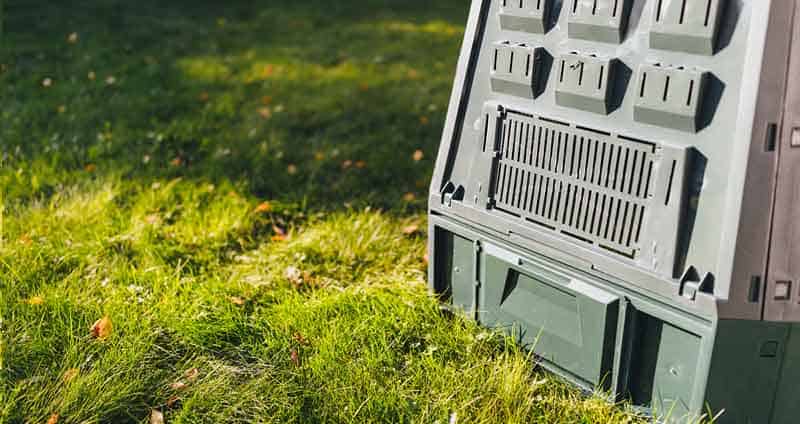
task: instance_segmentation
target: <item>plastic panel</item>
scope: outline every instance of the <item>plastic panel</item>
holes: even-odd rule
[[[697,132],[699,127],[701,108],[704,99],[708,77],[708,72],[696,70],[688,70],[682,67],[667,67],[655,64],[653,65],[641,65],[639,69],[637,85],[639,92],[635,102],[634,117],[636,121],[689,132]]]
[[[562,106],[588,111],[600,114],[608,114],[610,110],[610,94],[612,89],[613,76],[617,60],[602,58],[595,55],[582,54],[575,52],[571,52],[561,55],[556,64],[557,79],[556,102]]]
[[[631,0],[571,0],[568,23],[568,32],[570,37],[587,40],[620,44],[624,37],[630,12]]]
[[[650,44],[652,48],[685,52],[694,54],[713,55],[715,50],[722,8],[724,0],[654,0],[656,4],[653,10],[653,21],[650,36]]]

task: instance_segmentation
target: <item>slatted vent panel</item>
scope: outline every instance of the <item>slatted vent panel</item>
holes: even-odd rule
[[[496,146],[499,156],[494,178],[493,195],[495,209],[508,213],[587,243],[595,244],[612,251],[633,258],[641,237],[643,221],[652,197],[656,148],[654,144],[632,139],[627,139],[601,132],[510,111],[498,125]]]

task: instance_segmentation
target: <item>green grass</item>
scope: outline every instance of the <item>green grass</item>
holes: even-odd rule
[[[444,315],[425,289],[425,196],[442,127],[467,8],[463,1],[383,0],[343,1],[82,0],[78,1],[6,0],[0,63],[0,327],[0,423],[41,423],[58,413],[58,423],[147,423],[152,410],[163,412],[167,423],[288,422],[552,423],[645,422],[623,407],[608,404],[601,395],[585,397],[539,368],[515,343],[461,318]],[[114,325],[108,338],[92,338],[91,324],[106,315]]]

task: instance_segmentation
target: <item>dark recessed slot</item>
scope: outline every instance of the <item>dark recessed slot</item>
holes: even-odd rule
[[[569,124],[564,122],[548,118],[540,117],[538,118],[543,121],[561,125],[565,126],[569,126]]]
[[[750,285],[748,295],[748,301],[752,303],[757,303],[760,301],[761,285],[761,276],[752,276],[750,280]]]
[[[765,151],[771,152],[775,151],[777,142],[777,123],[769,123],[766,132],[765,147]]]

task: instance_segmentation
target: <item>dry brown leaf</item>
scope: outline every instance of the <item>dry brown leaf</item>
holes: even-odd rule
[[[262,118],[266,119],[270,119],[272,116],[272,110],[268,107],[264,107],[258,108],[258,113]]]
[[[64,374],[62,378],[63,383],[67,383],[71,381],[76,377],[78,376],[79,372],[80,372],[78,368],[72,368],[67,370]]]
[[[177,157],[170,161],[171,166],[178,167],[182,165],[183,163],[183,162],[182,158],[178,157]]]
[[[402,231],[404,235],[412,235],[418,232],[419,230],[419,225],[417,224],[412,224],[405,226]]]
[[[164,424],[164,418],[163,413],[157,410],[153,409],[152,411],[151,409],[150,420],[150,424]]]
[[[229,298],[231,302],[232,303],[238,306],[242,306],[245,304],[245,300],[243,298],[236,296],[232,296]]]
[[[59,105],[57,109],[57,112],[60,114],[66,113],[67,109],[68,108],[64,105]]]
[[[177,381],[172,383],[171,383],[169,387],[173,390],[182,390],[186,388],[187,386],[187,384],[181,381]]]
[[[204,91],[205,92],[200,93],[200,94],[198,97],[199,101],[203,102],[207,102],[209,99],[210,98],[209,93]]]
[[[96,171],[96,165],[91,163],[86,165],[85,166],[84,168],[86,172],[92,173]]]
[[[428,125],[430,122],[429,118],[426,116],[421,116],[419,119],[420,123],[423,125]]]
[[[419,72],[415,69],[409,69],[407,73],[408,78],[411,79],[415,79],[419,78]]]
[[[423,151],[418,149],[414,152],[412,157],[415,162],[417,162],[421,161],[424,157],[424,153]]]
[[[184,373],[184,375],[189,381],[193,381],[196,380],[199,375],[199,369],[195,367],[188,370]]]
[[[48,419],[46,422],[46,424],[57,424],[59,420],[60,417],[58,413],[53,413]]]
[[[258,213],[263,213],[270,212],[272,209],[271,204],[268,202],[262,202],[255,208],[255,212]]]
[[[414,193],[410,192],[408,193],[407,193],[403,196],[403,200],[407,202],[411,202],[415,200],[416,199],[416,195]]]
[[[309,343],[301,333],[297,332],[293,334],[293,340],[302,345],[306,345]]]
[[[272,97],[267,95],[268,96],[263,96],[261,100],[263,105],[268,106],[272,103]]]
[[[287,168],[287,173],[291,175],[295,175],[298,171],[298,170],[297,166],[293,164],[289,164]]]
[[[368,83],[363,82],[359,84],[359,90],[363,92],[364,92],[368,91],[370,87]]]
[[[359,160],[355,162],[356,169],[357,168],[362,169],[366,167],[366,162],[362,160]]]
[[[274,73],[275,67],[271,64],[267,64],[269,65],[265,65],[262,71],[262,77],[266,79],[267,78],[271,77]]]
[[[293,362],[295,366],[299,366],[300,365],[300,361],[298,352],[294,349],[291,349],[290,354],[290,358],[292,362]]]
[[[180,399],[177,395],[172,395],[174,396],[170,396],[166,402],[166,406],[171,409],[172,408],[177,404]]]
[[[427,252],[423,255],[423,263],[426,265],[430,264],[429,263],[429,256]]]
[[[113,330],[113,324],[109,316],[104,316],[96,321],[91,328],[91,334],[92,338],[101,339],[106,339],[112,334]]]
[[[320,152],[315,152],[314,157],[315,160],[317,161],[321,161],[325,159],[325,157],[324,153]]]
[[[344,160],[341,165],[343,169],[347,169],[353,166],[353,161],[351,160]]]

